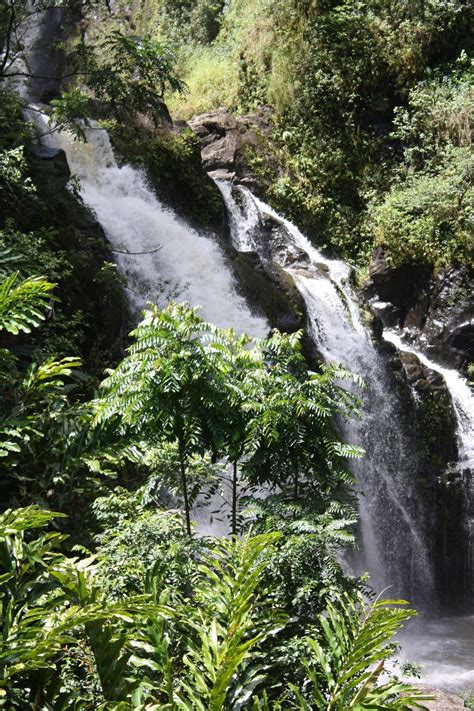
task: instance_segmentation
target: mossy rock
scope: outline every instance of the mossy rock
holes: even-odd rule
[[[303,328],[305,323],[306,313],[304,301],[291,276],[276,264],[263,264],[258,255],[252,252],[236,252],[234,256],[233,267],[249,303],[254,305],[264,312],[272,328],[276,328],[284,332],[293,332]]]
[[[177,213],[197,229],[212,230],[220,233],[225,227],[225,212],[222,198],[218,188],[202,167],[199,141],[193,132],[185,126],[164,126],[154,129],[149,127],[117,126],[111,133],[112,142],[117,153],[126,161],[134,166],[145,169],[158,198],[174,209]]]

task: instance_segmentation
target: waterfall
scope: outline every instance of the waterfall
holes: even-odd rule
[[[469,549],[466,574],[467,586],[471,586],[468,595],[472,594],[472,587],[474,576],[474,564],[472,547],[474,540],[474,392],[465,379],[457,370],[444,367],[432,361],[422,352],[414,348],[396,333],[385,329],[384,334],[385,339],[393,344],[400,350],[414,354],[426,367],[441,374],[450,394],[457,423],[458,454],[457,471],[464,481],[464,488],[466,496],[465,507],[465,524],[467,528],[467,538]]]
[[[128,165],[119,166],[116,162],[107,131],[93,125],[86,130],[87,143],[77,140],[68,132],[58,132],[45,136],[44,141],[49,147],[64,149],[71,171],[79,179],[80,193],[85,204],[97,217],[115,254],[117,265],[126,282],[127,294],[132,311],[139,312],[149,301],[162,306],[170,300],[189,301],[192,306],[202,306],[201,316],[214,323],[256,336],[266,336],[268,325],[264,317],[251,312],[243,296],[239,293],[225,255],[215,240],[192,229],[177,217],[175,213],[161,203],[149,187],[143,172]],[[34,120],[41,121],[44,134],[48,128],[47,118],[35,113]]]
[[[308,329],[317,348],[326,361],[338,363],[364,376],[368,387],[362,395],[362,420],[341,423],[342,433],[346,441],[364,446],[367,456],[353,467],[359,482],[360,498],[360,534],[362,554],[357,573],[369,569],[373,586],[379,590],[391,585],[389,596],[407,596],[412,602],[432,609],[436,607],[435,584],[429,538],[431,515],[423,488],[424,482],[418,482],[419,465],[414,438],[402,427],[403,415],[385,359],[373,346],[367,330],[362,321],[350,283],[350,268],[341,261],[328,259],[318,252],[293,224],[283,218],[244,188],[220,183],[220,188],[229,210],[234,246],[243,251],[256,251],[264,260],[269,258],[269,246],[261,223],[270,218],[283,229],[288,249],[298,252],[299,258],[289,263],[284,252],[279,254],[280,264],[294,280],[305,301],[308,317]]]
[[[225,183],[219,185],[228,208],[234,247],[239,251],[256,251],[262,259],[277,261],[294,280],[306,303],[309,333],[325,361],[339,363],[363,375],[369,385],[363,395],[363,416],[360,421],[341,423],[344,439],[365,448],[367,455],[355,468],[360,490],[360,533],[362,553],[357,563],[356,572],[370,571],[373,585],[378,589],[391,585],[390,595],[404,595],[417,604],[435,606],[435,590],[427,529],[430,519],[427,497],[419,494],[416,445],[401,425],[403,418],[384,358],[374,348],[359,311],[350,283],[351,269],[341,261],[328,259],[318,252],[292,224],[278,215],[244,188],[233,188]],[[252,312],[239,290],[224,252],[212,237],[193,230],[157,200],[142,171],[116,162],[107,132],[94,124],[87,129],[87,143],[77,141],[67,132],[56,132],[45,137],[46,145],[65,150],[72,173],[79,178],[81,198],[98,219],[115,253],[118,268],[125,279],[130,306],[136,312],[150,301],[162,306],[171,299],[188,300],[193,306],[201,304],[203,316],[214,323],[259,336],[268,333],[266,318]],[[278,248],[263,237],[262,222],[271,220],[282,231]],[[47,119],[36,112],[34,117],[47,129]],[[297,260],[285,260],[288,250],[297,253]]]
[[[451,396],[457,420],[457,432],[459,447],[459,466],[463,469],[474,469],[474,392],[465,379],[457,370],[444,367],[432,361],[422,352],[414,348],[393,331],[385,330],[383,335],[384,339],[392,343],[400,350],[414,354],[426,366],[442,375]]]

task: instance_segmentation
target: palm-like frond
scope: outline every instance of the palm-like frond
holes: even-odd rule
[[[383,683],[379,683],[387,659],[393,655],[394,649],[393,637],[407,619],[415,613],[402,607],[408,603],[398,600],[378,600],[370,605],[359,595],[355,597],[341,596],[319,617],[320,639],[309,639],[308,643],[313,656],[306,661],[307,683],[311,689],[310,695],[292,685],[297,702],[294,708],[305,709],[319,709],[326,711],[338,711],[372,709],[399,711],[407,711],[414,708],[425,709],[421,702],[430,699],[415,688],[393,678]]]
[[[47,309],[53,297],[51,293],[55,285],[43,277],[30,277],[20,280],[18,272],[14,272],[0,283],[0,330],[4,330],[17,335],[20,331],[29,333],[32,327],[37,327],[45,318]]]

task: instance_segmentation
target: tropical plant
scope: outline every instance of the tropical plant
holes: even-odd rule
[[[74,88],[69,91],[65,91],[51,102],[53,109],[50,122],[55,126],[54,130],[70,129],[80,137],[85,139],[84,124],[90,114],[90,101],[91,97],[107,104],[108,112],[121,121],[129,119],[138,113],[150,116],[156,125],[166,121],[171,121],[164,99],[165,91],[181,93],[185,91],[185,85],[175,72],[175,54],[169,46],[148,36],[133,36],[114,30],[107,35],[96,47],[87,46],[83,43],[76,48],[75,57],[86,93],[80,88]]]
[[[78,358],[48,359],[42,363],[25,364],[19,360],[12,350],[3,348],[0,352],[1,409],[0,414],[0,451],[2,475],[0,485],[6,496],[4,506],[16,495],[32,494],[41,495],[62,468],[69,440],[77,435],[83,425],[84,411],[82,407],[72,408],[68,397],[71,386],[65,382],[81,364]],[[54,298],[51,292],[55,286],[43,277],[29,277],[22,279],[17,272],[13,272],[0,283],[0,330],[14,336],[23,333],[28,334],[44,320]],[[15,256],[7,253],[3,255],[7,266]],[[49,443],[44,447],[46,435]]]
[[[391,677],[379,685],[379,681],[386,668],[386,662],[396,650],[393,637],[407,619],[416,613],[399,607],[408,603],[398,600],[377,600],[372,603],[365,601],[361,595],[350,597],[346,595],[337,598],[319,618],[320,637],[308,640],[312,655],[305,663],[307,677],[302,689],[291,686],[296,698],[295,708],[304,710],[319,709],[326,711],[345,711],[349,709],[389,709],[404,711],[415,708],[426,709],[422,702],[431,698],[413,687]]]
[[[363,452],[359,447],[345,444],[340,440],[334,425],[334,416],[349,417],[357,414],[358,400],[351,392],[342,388],[339,383],[343,378],[363,386],[362,378],[339,367],[322,365],[319,373],[309,371],[302,353],[299,333],[288,336],[276,332],[264,345],[267,366],[270,376],[265,380],[257,407],[260,412],[253,422],[254,431],[252,435],[256,444],[246,465],[246,473],[252,484],[278,486],[285,498],[290,497],[296,504],[304,498],[309,506],[311,501],[320,511],[329,497],[347,494],[347,486],[352,479],[346,465],[347,459],[361,456]]]
[[[126,357],[104,382],[102,388],[102,400],[98,403],[95,421],[99,424],[115,418],[154,447],[165,441],[177,442],[181,488],[184,504],[187,531],[191,536],[191,507],[198,493],[197,489],[190,489],[187,473],[190,458],[195,454],[202,454],[209,450],[217,454],[222,439],[223,411],[223,379],[227,371],[225,360],[221,358],[218,331],[199,317],[196,312],[185,305],[171,304],[162,311],[154,306],[145,312],[143,320],[131,335],[136,338]]]
[[[106,602],[100,590],[94,586],[87,561],[81,563],[58,552],[57,547],[66,537],[54,532],[44,532],[34,535],[36,529],[44,528],[60,515],[31,506],[27,508],[7,511],[0,517],[0,624],[2,632],[0,643],[0,702],[6,708],[42,708],[52,700],[63,703],[67,700],[62,692],[59,672],[65,651],[87,644],[92,658],[99,688],[104,700],[119,700],[130,692],[130,685],[124,671],[132,655],[133,618],[141,615],[170,614],[164,607],[151,606],[147,597],[128,598],[124,603],[110,604]]]
[[[175,700],[177,708],[205,711],[220,711],[225,708],[244,709],[258,688],[265,687],[267,680],[266,667],[259,652],[263,642],[276,634],[286,623],[286,615],[273,605],[269,589],[262,586],[263,575],[272,555],[274,544],[280,534],[274,533],[253,537],[249,536],[240,541],[236,539],[215,541],[208,555],[199,567],[199,575],[195,582],[195,599],[182,609],[186,644],[182,660],[185,672],[176,685]]]

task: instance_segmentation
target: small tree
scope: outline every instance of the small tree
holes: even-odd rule
[[[359,377],[341,368],[322,365],[319,373],[309,371],[301,349],[300,334],[285,335],[277,332],[265,343],[268,376],[264,381],[260,395],[261,401],[257,406],[259,411],[253,421],[255,448],[246,466],[250,482],[260,485],[275,485],[280,488],[285,499],[290,499],[296,504],[301,500],[304,487],[306,506],[313,506],[321,511],[338,494],[347,495],[347,487],[351,480],[346,464],[348,458],[361,456],[362,451],[359,447],[348,445],[342,442],[337,432],[334,419],[337,415],[352,416],[356,413],[358,401],[353,395],[338,384],[339,380],[346,379],[362,384]]]
[[[225,335],[225,350],[223,354],[227,361],[229,376],[224,383],[227,403],[225,420],[223,451],[232,468],[231,485],[231,533],[235,536],[238,532],[239,476],[239,463],[245,455],[249,455],[253,448],[254,420],[263,382],[267,374],[264,367],[264,352],[260,342],[256,341],[252,342],[250,338],[246,336],[236,337],[233,331],[228,331]]]
[[[96,424],[114,418],[154,446],[164,441],[175,442],[178,448],[181,487],[184,504],[187,532],[191,535],[191,507],[197,492],[190,493],[187,473],[188,463],[193,454],[203,454],[207,451],[218,453],[221,448],[225,418],[225,393],[223,384],[228,373],[229,365],[222,353],[218,330],[203,321],[197,314],[196,309],[190,309],[187,305],[171,304],[162,311],[153,306],[144,314],[144,319],[131,334],[135,340],[124,360],[102,384],[102,398],[98,404]]]

